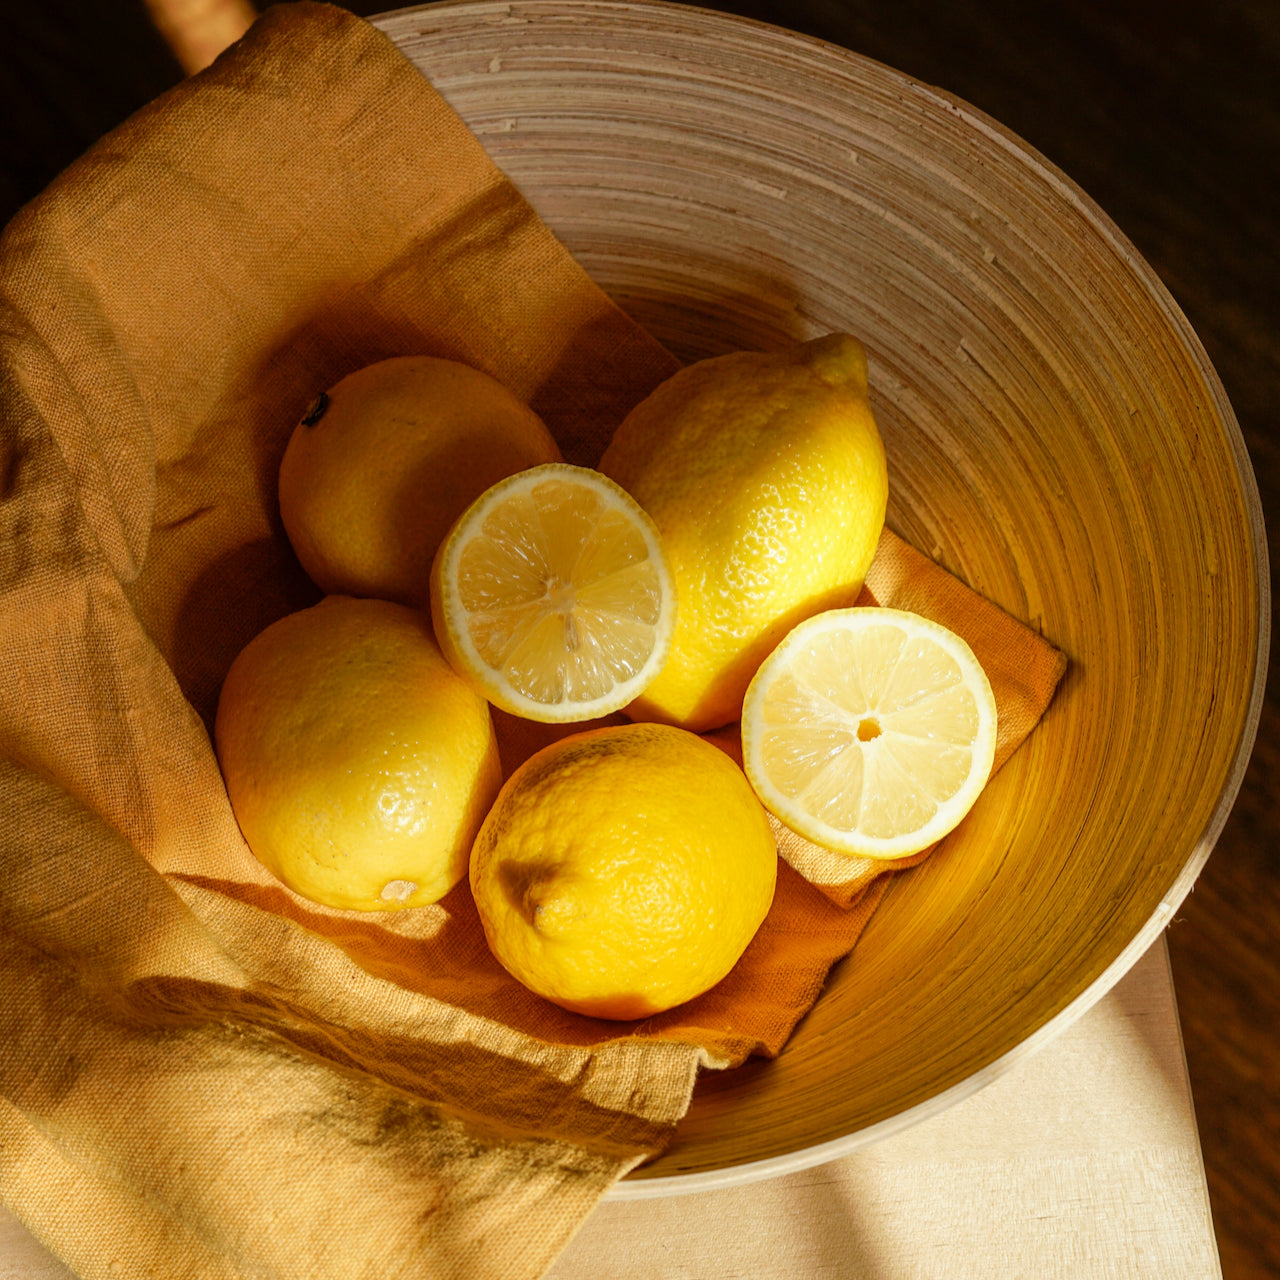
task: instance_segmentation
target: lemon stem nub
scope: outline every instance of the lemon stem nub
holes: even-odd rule
[[[418,887],[416,883],[406,880],[391,880],[383,887],[379,895],[380,899],[387,902],[401,902],[407,900],[416,892]]]
[[[328,394],[322,391],[313,400],[305,412],[301,420],[301,425],[308,427],[314,426],[324,416],[330,405],[330,398]]]

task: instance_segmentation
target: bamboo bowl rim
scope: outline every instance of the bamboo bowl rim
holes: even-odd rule
[[[774,1064],[750,1064],[698,1091],[672,1150],[614,1187],[609,1199],[649,1198],[736,1185],[825,1162],[877,1141],[965,1099],[1061,1033],[1106,994],[1161,934],[1203,867],[1241,786],[1260,718],[1270,638],[1270,588],[1261,503],[1240,427],[1203,347],[1162,282],[1114,223],[1074,182],[1011,131],[961,100],[850,51],[764,23],[658,0],[446,0],[382,14],[373,20],[430,79],[587,270],[635,318],[685,359],[845,327],[868,341],[875,409],[891,455],[890,527],[1067,650],[1072,666],[1044,722],[989,788],[1000,795],[974,831],[892,887],[863,939]],[[936,1004],[955,982],[982,1008],[969,1055],[944,1049],[899,1097],[878,1093],[853,1120],[821,1114],[836,1069],[859,1066],[831,1032],[865,1025],[891,1040],[895,1015],[879,991],[917,980]],[[1005,926],[986,950],[1009,950],[1008,1001],[978,987],[984,957],[939,912],[949,893],[981,921]],[[1045,906],[1060,888],[1087,900],[1051,956],[1007,906],[1012,889]],[[894,929],[929,941],[955,972],[887,973]],[[787,1090],[799,1091],[790,1133],[762,1138],[716,1130],[730,1112],[767,1127]],[[1061,824],[1060,836],[1038,830],[1020,794],[1031,787]],[[1134,793],[1105,767],[1094,738],[1113,733]],[[1090,770],[1083,785],[1046,754],[1072,748]],[[949,343],[932,364],[910,325]],[[1119,833],[1099,842],[1097,808],[1115,815]],[[1158,761],[1170,802],[1144,795]],[[789,1074],[788,1056],[818,1063],[816,1079]],[[974,854],[984,840],[1004,851],[994,871]],[[1152,848],[1133,852],[1120,837],[1150,831]],[[1085,561],[1079,583],[1062,567],[1071,551]],[[1175,753],[1184,748],[1205,764],[1203,777]],[[995,458],[990,484],[974,459]],[[1160,742],[1172,725],[1189,740]]]

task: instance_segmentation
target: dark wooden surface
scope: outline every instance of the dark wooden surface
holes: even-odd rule
[[[846,46],[959,95],[1013,129],[1069,174],[1113,217],[1163,279],[1197,330],[1228,390],[1254,463],[1272,545],[1280,526],[1280,0],[1068,0],[1044,6],[1017,0],[731,0],[706,6],[763,19]],[[1169,942],[1224,1274],[1230,1280],[1280,1276],[1280,860],[1278,847],[1280,694],[1273,662],[1256,750],[1234,810],[1199,883],[1170,928]],[[150,24],[141,0],[0,0],[0,222],[102,133],[182,75]],[[390,5],[353,2],[346,7],[367,15]]]

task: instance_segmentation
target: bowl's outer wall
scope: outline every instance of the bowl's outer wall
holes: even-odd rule
[[[857,334],[869,349],[873,402],[891,463],[890,527],[1065,650],[1071,666],[1044,720],[943,849],[899,880],[780,1058],[704,1079],[672,1149],[634,1176],[707,1186],[726,1170],[789,1168],[817,1148],[828,1157],[968,1092],[1096,1001],[1156,936],[1192,885],[1237,791],[1260,709],[1269,609],[1260,504],[1238,426],[1204,352],[1167,292],[1109,220],[1053,166],[977,111],[866,59],[775,28],[675,5],[468,0],[385,15],[377,21],[422,69],[593,277],[639,322],[686,360],[734,348],[775,347],[837,328]]]

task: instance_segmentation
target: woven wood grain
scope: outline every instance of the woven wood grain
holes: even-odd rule
[[[1258,715],[1269,611],[1259,502],[1237,423],[1196,337],[1152,272],[1091,200],[1006,130],[956,100],[856,55],[772,28],[676,6],[567,0],[467,2],[387,15],[378,21],[453,105],[593,276],[636,318],[685,359],[736,347],[774,347],[838,327],[859,335],[870,351],[872,397],[890,459],[890,526],[1067,652],[1072,666],[1044,722],[940,853],[897,880],[858,947],[778,1060],[706,1077],[673,1149],[624,1183],[624,1194],[705,1185],[798,1166],[877,1138],[974,1090],[1080,1015],[1142,954],[1190,889],[1237,790]]]

